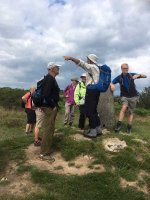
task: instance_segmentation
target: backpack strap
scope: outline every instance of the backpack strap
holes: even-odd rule
[[[91,77],[94,84],[96,84],[93,77],[92,73],[91,73],[88,71],[89,76]],[[96,64],[94,64],[98,67],[99,71],[101,70],[101,66],[99,66]]]
[[[133,79],[133,78],[131,73],[128,73],[128,77],[131,79]]]
[[[119,76],[119,81],[120,85],[123,85],[123,74],[122,72]]]
[[[123,74],[122,72],[119,76],[119,83],[122,85],[124,85],[123,80]],[[133,78],[132,77],[131,73],[128,73],[127,76],[129,79],[129,80]]]
[[[81,97],[81,91],[80,93],[81,89],[81,82],[78,83],[79,87],[79,100]]]

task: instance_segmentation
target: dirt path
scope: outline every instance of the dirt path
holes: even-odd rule
[[[0,195],[2,196],[7,194],[17,196],[26,196],[32,193],[41,192],[42,192],[42,190],[38,184],[36,184],[32,183],[31,178],[31,176],[29,172],[22,174],[17,174],[17,170],[19,166],[14,162],[10,162],[6,169],[5,174],[4,172],[3,176],[0,181],[3,186],[0,187]]]
[[[95,160],[93,158],[87,155],[82,155],[78,157],[70,162],[65,161],[61,155],[61,153],[59,152],[55,152],[53,155],[55,159],[55,162],[51,163],[50,163],[47,161],[43,161],[38,158],[40,153],[40,148],[38,147],[34,147],[34,145],[30,145],[26,151],[27,159],[26,164],[28,164],[33,165],[42,170],[47,170],[52,173],[62,174],[71,175],[82,175],[94,172],[98,172],[100,173],[105,171],[105,169],[103,165],[94,165],[91,163]]]

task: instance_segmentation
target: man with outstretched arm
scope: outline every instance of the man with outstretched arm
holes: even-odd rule
[[[74,58],[70,56],[64,56],[64,59],[67,60],[73,61],[76,64],[82,68],[86,71],[86,83],[87,89],[85,99],[85,109],[86,115],[89,119],[89,123],[90,129],[86,134],[84,134],[85,137],[94,138],[101,134],[100,119],[97,110],[97,106],[99,99],[100,93],[98,90],[94,89],[90,89],[89,90],[88,85],[98,83],[100,71],[97,64],[98,58],[95,54],[89,54],[87,57],[87,62]]]
[[[122,122],[124,118],[125,113],[128,107],[129,116],[128,114],[128,123],[126,132],[129,133],[131,133],[132,124],[133,118],[133,114],[135,107],[136,109],[136,104],[139,99],[139,94],[136,89],[136,87],[134,81],[136,79],[142,78],[146,78],[146,75],[133,73],[129,73],[129,68],[128,64],[125,63],[121,65],[121,69],[122,71],[121,75],[120,75],[115,78],[114,79],[110,85],[111,86],[111,90],[114,91],[115,89],[114,83],[115,84],[119,83],[120,85],[120,95],[121,97],[122,107],[119,115],[119,119],[117,123],[115,128],[115,132],[119,132],[120,131],[122,126]]]

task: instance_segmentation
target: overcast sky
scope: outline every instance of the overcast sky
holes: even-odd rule
[[[150,10],[150,0],[86,0],[22,0],[0,0],[0,83],[0,87],[24,88],[26,89],[35,84],[37,80],[47,73],[46,65],[50,61],[56,61],[63,65],[60,70],[60,74],[57,78],[61,90],[69,83],[72,76],[79,76],[83,71],[73,63],[64,61],[62,55],[69,55],[86,60],[86,56],[91,53],[96,54],[99,58],[99,63],[106,63],[112,68],[112,79],[120,73],[120,65],[125,62],[129,64],[131,72],[141,73],[149,75],[147,79],[136,80],[137,89],[141,90],[145,87],[150,85]]]

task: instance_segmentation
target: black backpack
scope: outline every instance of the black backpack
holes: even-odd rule
[[[43,104],[43,99],[44,101],[43,97],[44,98],[42,94],[43,88],[45,81],[45,75],[44,78],[37,82],[37,88],[34,93],[33,93],[31,97],[32,99],[32,103],[33,103],[35,107],[41,107]]]

